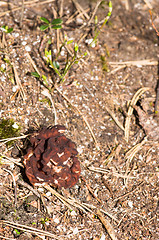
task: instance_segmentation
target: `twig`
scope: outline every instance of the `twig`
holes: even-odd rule
[[[129,4],[129,0],[125,0],[125,7],[128,12],[130,9]]]
[[[22,28],[22,24],[24,15],[24,0],[22,0],[22,4],[21,13],[20,24],[20,28]]]
[[[158,61],[154,59],[149,59],[145,60],[141,60],[133,61],[119,62],[109,62],[110,65],[115,66],[123,65],[128,66],[132,66],[143,65],[141,66],[150,65],[158,65]]]
[[[37,73],[40,75],[40,73],[37,67],[36,66],[35,62],[33,61],[29,53],[27,51],[26,55],[28,59]]]
[[[149,11],[151,19],[151,22],[153,27],[156,32],[157,36],[159,36],[159,32],[154,24],[152,18],[152,14],[150,9]]]
[[[74,18],[78,18],[82,15],[83,15],[82,11],[80,14],[78,10],[74,13],[74,14],[70,16],[71,17],[67,19],[65,23],[66,25],[70,23],[76,19]],[[85,10],[86,13],[89,12],[90,8],[89,8]],[[79,13],[79,14],[78,15],[78,13]],[[76,17],[76,15],[77,15],[77,16]]]
[[[145,143],[147,141],[147,137],[145,137],[142,142],[137,144],[130,149],[126,154],[125,156],[127,160],[128,159],[130,163],[137,152],[138,152]]]
[[[1,146],[5,144],[10,141],[14,140],[21,139],[25,138],[31,134],[27,134],[29,135],[19,136],[21,137],[16,137],[4,139],[0,139],[0,142],[2,142],[0,145]]]
[[[13,163],[23,168],[25,167],[20,163],[18,163],[22,160],[20,159],[18,159],[10,158],[4,155],[5,154],[0,154],[0,156],[3,160],[4,158],[4,161],[8,160],[8,161]],[[16,161],[18,160],[19,162]]]
[[[86,12],[76,0],[72,0],[80,14],[80,12],[82,12],[86,19],[89,20],[90,18],[88,14]]]
[[[82,112],[75,106],[71,103],[69,99],[57,88],[56,89],[61,95],[72,107],[76,109],[83,119],[87,126],[89,130],[96,145],[97,147],[98,145],[98,144],[95,136],[86,118],[84,117],[86,116],[83,116]]]
[[[123,126],[118,120],[113,112],[106,106],[105,107],[107,111],[110,115],[117,125],[118,127],[124,131],[125,131],[124,127]]]
[[[129,169],[130,164],[135,155],[141,148],[145,143],[147,141],[147,137],[145,137],[142,142],[137,144],[133,147],[127,152],[125,158],[126,156],[127,161],[126,162],[126,169],[125,174],[128,175]],[[129,178],[127,178],[125,184],[126,186],[127,184],[127,182]]]
[[[31,135],[29,134],[25,135],[24,135],[17,137],[8,138],[4,139],[0,139],[0,142],[9,141],[21,139],[23,139]]]
[[[143,182],[139,183],[139,184],[136,188],[131,191],[130,191],[127,193],[114,199],[113,201],[118,201],[118,200],[123,198],[131,194],[137,190],[144,182]]]
[[[93,213],[95,214],[92,209],[96,209],[96,207],[85,203],[81,203],[72,197],[73,198],[66,198],[64,197],[56,191],[51,187],[47,184],[45,182],[42,186],[45,188],[58,198],[70,209],[72,209],[72,207],[74,207],[82,211],[87,214],[87,212]],[[104,210],[102,209],[99,210],[104,213],[114,220],[118,223],[120,222],[113,216]]]
[[[61,0],[60,9],[59,13],[60,19],[63,15],[63,8],[64,0]]]
[[[102,1],[101,0],[97,2],[91,17],[87,24],[89,26],[91,23],[96,13],[98,8]]]
[[[134,108],[133,110],[133,106],[135,106],[141,95],[146,91],[150,90],[150,88],[144,87],[145,88],[141,88],[136,92],[131,101],[128,108],[128,111],[125,123],[125,138],[128,143],[130,131],[130,126],[131,118]]]
[[[57,115],[54,102],[53,101],[51,95],[47,89],[46,89],[41,92],[44,96],[48,97],[52,105],[54,114],[54,120],[55,118],[54,122],[56,126],[57,124]]]
[[[18,179],[17,182],[19,184],[33,192],[33,194],[34,194],[39,198],[41,198],[40,194],[31,186],[25,182],[22,181]]]
[[[85,178],[81,176],[81,179],[85,182],[86,186],[87,187],[89,191],[96,200],[101,203],[101,201],[94,193],[92,189],[87,183]]]
[[[149,1],[150,0],[144,0],[144,1],[148,8],[152,9],[153,8]]]
[[[69,199],[64,197],[60,194],[47,184],[45,183],[41,185],[48,190],[54,195],[62,201],[68,208],[72,210],[72,207],[75,207],[81,210],[86,213],[86,211],[82,205],[83,204],[81,204],[76,200],[73,198]]]
[[[119,224],[120,221],[118,220],[111,214],[107,211],[102,209],[100,209],[101,212],[105,214],[113,220]],[[96,207],[92,205],[85,203],[83,203],[83,205],[88,207],[94,210],[95,208],[96,210]]]
[[[118,71],[119,71],[124,68],[128,66],[127,65],[124,65],[117,67],[109,72],[108,75],[114,74]],[[109,62],[109,64],[110,64],[110,63]]]
[[[104,217],[99,209],[97,209],[96,213],[98,217],[104,226],[112,240],[117,240],[117,238],[115,234],[114,228],[113,227],[108,220],[104,218]]]
[[[38,235],[45,235],[43,236],[51,237],[53,239],[58,239],[60,238],[55,235],[49,232],[33,228],[34,227],[28,227],[30,226],[20,224],[13,222],[2,220],[0,220],[0,223],[3,224],[4,224],[13,228],[15,228],[23,231],[32,233]]]
[[[110,172],[109,170],[102,168],[92,167],[88,167],[89,170],[92,171],[104,174],[111,175],[118,177],[124,178],[123,179],[127,178],[129,177],[125,174],[120,174],[116,172]],[[130,177],[128,178],[134,179],[137,177]]]
[[[26,100],[26,96],[23,88],[19,77],[18,74],[18,73],[14,64],[13,62],[12,65],[14,72],[16,82],[18,86],[21,91],[20,92],[23,99],[24,100]]]
[[[42,2],[36,1],[32,2],[34,3],[29,2],[28,4],[28,2],[24,2],[24,6],[25,4],[27,8],[28,7],[39,5],[42,5],[48,3],[54,2],[56,0],[47,0]],[[21,7],[18,7],[14,8],[10,10],[6,11],[2,13],[0,13],[0,17],[1,17],[7,14],[8,13],[10,13],[16,11],[21,10]]]
[[[14,200],[15,203],[15,207],[17,204],[17,191],[15,178],[12,172],[11,171],[4,168],[2,169],[5,170],[7,172],[12,176],[14,189],[14,196],[15,202]]]

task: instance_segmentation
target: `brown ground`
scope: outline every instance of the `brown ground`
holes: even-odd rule
[[[100,222],[103,222],[92,207],[92,213],[88,211],[84,212],[75,207],[71,210],[55,196],[48,195],[48,199],[43,196],[43,201],[34,195],[23,183],[27,181],[22,167],[3,158],[0,168],[0,219],[4,221],[0,226],[0,239],[90,239],[96,240],[117,239],[159,239],[158,208],[159,147],[157,125],[159,120],[158,113],[153,119],[154,104],[156,95],[155,90],[158,77],[157,61],[159,57],[159,51],[157,35],[151,24],[147,5],[142,0],[122,1],[116,0],[112,1],[113,9],[110,21],[102,30],[95,48],[92,48],[86,44],[86,39],[91,39],[94,33],[93,21],[89,26],[83,24],[88,23],[97,1],[78,1],[84,10],[88,9],[88,18],[82,14],[71,21],[67,22],[77,9],[71,0],[64,0],[62,17],[64,24],[60,32],[60,43],[58,44],[56,30],[42,32],[39,28],[41,21],[38,17],[42,16],[51,20],[55,17],[56,12],[60,12],[60,1],[51,1],[47,3],[43,0],[38,0],[35,6],[33,1],[24,1],[29,4],[24,6],[24,15],[21,8],[15,11],[9,9],[21,6],[22,1],[14,0],[12,1],[0,1],[0,26],[5,25],[15,30],[10,34],[1,34],[1,53],[0,64],[4,69],[0,74],[0,118],[12,118],[21,128],[22,135],[45,126],[54,125],[55,119],[54,110],[47,97],[42,94],[45,88],[35,77],[31,76],[31,72],[35,71],[31,59],[33,60],[40,73],[46,75],[49,87],[53,87],[53,83],[58,82],[58,77],[46,66],[44,58],[44,50],[47,45],[47,39],[52,38],[51,50],[55,52],[62,42],[61,37],[66,33],[69,38],[74,38],[74,42],[81,40],[79,48],[82,53],[88,52],[87,56],[69,70],[64,83],[56,86],[57,90],[52,90],[52,97],[56,111],[58,124],[66,125],[68,132],[68,136],[77,144],[82,171],[80,180],[72,189],[57,191],[66,198],[70,196],[79,201],[106,212],[101,214],[114,230],[114,235],[109,235],[110,228]],[[142,94],[137,104],[141,108],[148,112],[144,120],[139,123],[137,112],[133,112],[130,124],[130,133],[129,142],[125,140],[124,132],[116,123],[107,111],[112,112],[124,128],[128,109],[128,104],[138,89],[149,86],[150,90]],[[11,148],[1,144],[0,154],[13,158],[15,162],[22,163],[26,143],[25,139],[15,141]],[[152,4],[154,24],[159,30],[159,6],[158,1],[148,1]],[[46,233],[41,235],[31,231],[27,232],[20,229],[16,223],[31,227],[53,233],[51,237]],[[108,11],[107,5],[103,3],[97,10],[98,21],[102,21]],[[140,142],[143,143],[132,157],[126,153]],[[138,61],[140,60],[149,60],[144,63],[138,62],[122,67],[119,63],[127,61]],[[62,67],[67,57],[67,51],[65,50],[59,60]],[[13,66],[15,67],[23,88],[18,90],[17,78]],[[17,206],[15,204],[15,190],[11,173],[13,173],[16,183]],[[94,140],[83,116],[87,120],[94,134]],[[150,134],[147,141],[142,142],[146,134]],[[130,2],[128,11],[124,2]],[[3,58],[8,58],[11,65],[5,62]],[[74,45],[68,45],[69,52]],[[41,187],[42,193],[47,192]],[[7,2],[13,3],[8,7]],[[69,101],[61,95],[67,96]],[[104,66],[109,71],[104,71]],[[29,60],[27,53],[31,56]],[[82,180],[83,176],[87,182]],[[50,213],[46,213],[46,208]],[[13,225],[9,226],[10,221]]]

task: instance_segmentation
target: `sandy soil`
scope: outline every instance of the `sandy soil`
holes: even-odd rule
[[[159,31],[159,2],[134,0],[130,1],[112,1],[113,8],[111,17],[99,34],[95,48],[88,45],[95,33],[94,16],[91,20],[93,12],[98,18],[97,30],[99,30],[108,12],[107,1],[102,1],[96,12],[93,11],[97,5],[97,1],[43,1],[25,1],[22,7],[22,1],[0,1],[0,26],[7,26],[14,29],[11,33],[5,33],[1,27],[0,58],[0,119],[12,119],[21,127],[20,134],[24,138],[18,139],[10,146],[6,145],[2,140],[0,152],[1,159],[0,172],[0,239],[81,239],[85,240],[130,239],[155,240],[159,238],[158,208],[159,204],[158,198],[159,156],[158,130],[159,115],[157,111],[154,115],[154,105],[156,98],[156,89],[158,78],[158,64],[159,54],[158,37],[152,25],[148,7],[152,7],[152,20]],[[64,197],[63,201],[48,189],[41,186],[37,189],[32,188],[25,174],[25,169],[23,165],[23,157],[29,144],[29,137],[24,136],[40,129],[44,126],[51,126],[57,123],[67,127],[67,136],[75,142],[79,153],[78,157],[81,164],[81,176],[77,184],[69,189],[56,189],[57,193]],[[54,61],[66,35],[68,40],[73,39],[73,42],[63,48],[58,58],[61,70],[66,65],[67,55],[71,60],[74,53],[74,43],[78,43],[79,48],[77,56],[81,60],[70,68],[63,83],[60,83],[60,77],[46,64],[45,49],[52,50],[52,60]],[[44,31],[39,30],[42,23],[39,17],[45,17],[50,21],[59,17],[63,20],[62,29],[58,30],[53,29]],[[41,76],[45,74],[46,80],[36,78],[30,74],[38,71]],[[136,102],[131,101],[137,92]],[[66,202],[73,198],[75,202]],[[83,56],[86,51],[87,55]]]

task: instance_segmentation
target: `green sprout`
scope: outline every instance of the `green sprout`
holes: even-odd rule
[[[47,81],[47,77],[44,75],[40,75],[39,73],[35,72],[31,72],[31,75],[35,77],[36,79],[37,77],[39,81],[50,91],[51,91],[51,87],[50,89],[49,86],[47,85],[49,85]]]
[[[44,31],[49,28],[52,29],[61,29],[62,28],[61,24],[64,22],[62,20],[58,18],[53,20],[53,21],[50,22],[47,18],[43,17],[40,17],[40,20],[46,24],[40,26],[40,30],[43,31]]]
[[[49,218],[41,218],[40,220],[41,224],[45,225],[46,222],[49,221]]]
[[[101,55],[100,58],[102,66],[102,70],[106,72],[109,72],[109,69],[107,60],[105,56],[103,55]]]
[[[18,235],[22,234],[16,229],[14,229],[14,232]]]
[[[99,29],[100,30],[97,30],[97,26],[98,20],[97,16],[95,16],[95,35],[91,43],[90,44],[91,48],[94,44],[95,46],[97,42],[97,38],[103,28],[108,21],[112,13],[112,3],[113,2],[109,1],[108,6],[109,6],[109,10],[106,17],[105,17],[104,21],[102,25]]]
[[[74,44],[74,52],[72,56],[67,55],[67,59],[65,64],[63,68],[61,68],[59,63],[57,60],[61,52],[63,47],[67,44],[67,45],[72,43],[73,40],[67,41],[66,38],[60,47],[60,49],[54,61],[53,59],[52,52],[53,51],[45,49],[45,60],[49,67],[54,70],[54,72],[58,75],[59,79],[60,79],[59,84],[63,82],[64,82],[66,75],[70,69],[74,64],[78,64],[79,60],[87,55],[87,52],[86,52],[79,57],[78,58],[79,47],[77,43]],[[43,77],[45,77],[44,75],[40,76],[39,73],[35,72],[32,72],[31,75],[39,79],[50,91],[52,90],[48,87],[48,83],[47,80]]]
[[[66,75],[70,69],[74,64],[78,64],[79,60],[87,55],[87,53],[84,53],[82,56],[78,57],[77,54],[78,56],[79,47],[77,43],[74,44],[74,52],[72,56],[68,56],[67,54],[67,59],[64,68],[60,68],[59,62],[57,60],[58,56],[59,56],[62,49],[65,45],[65,44],[69,45],[68,44],[72,43],[72,40],[67,42],[66,39],[60,48],[59,53],[58,53],[56,58],[55,61],[52,61],[52,56],[50,55],[51,51],[50,49],[49,53],[45,52],[46,61],[49,62],[49,67],[52,68],[59,77],[60,78],[60,82],[58,83],[64,82]],[[47,53],[49,54],[46,54]]]
[[[20,126],[16,123],[15,123],[13,119],[2,119],[0,122],[0,139],[3,139],[15,137],[19,136]],[[7,145],[11,145],[13,142],[14,141],[11,141],[7,142]]]
[[[9,28],[8,26],[3,25],[1,28],[2,31],[6,33],[11,33],[13,30],[13,28]]]

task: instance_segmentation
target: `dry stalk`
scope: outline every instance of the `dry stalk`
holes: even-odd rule
[[[4,139],[0,139],[0,142],[5,142],[5,143],[9,141],[21,139],[23,139],[30,135],[31,134],[26,134],[28,135],[25,135],[17,137],[8,138]],[[1,145],[0,144],[0,146],[1,146]]]
[[[128,109],[128,111],[125,123],[125,138],[128,143],[130,131],[130,127],[131,117],[134,109],[133,108],[136,104],[142,94],[146,91],[150,90],[150,88],[144,87],[145,88],[140,88],[135,94],[130,102]]]
[[[14,72],[16,82],[20,90],[21,95],[23,100],[26,100],[26,96],[23,88],[19,77],[18,74],[18,73],[14,64],[13,62],[12,65]]]
[[[57,115],[55,107],[55,105],[51,96],[51,95],[47,89],[45,89],[41,92],[44,96],[48,97],[51,103],[53,108],[54,117],[55,121],[54,119],[54,124],[57,125]]]
[[[105,163],[108,167],[108,163],[109,165],[111,163],[113,159],[116,154],[116,152],[119,148],[119,145],[116,145],[111,151],[109,155],[107,157],[103,162],[104,165]]]
[[[96,213],[98,217],[104,226],[112,240],[119,240],[117,238],[113,227],[107,219],[105,218],[104,217],[100,210],[98,208],[96,212]]]
[[[68,20],[65,22],[66,25],[72,22],[72,21],[74,21],[76,17],[79,18],[80,16],[83,15],[82,11],[80,14],[78,10],[73,15],[68,18]],[[86,9],[85,12],[87,13],[88,12],[90,11],[90,8]],[[79,14],[78,14],[79,13]]]
[[[117,125],[118,127],[124,131],[125,131],[124,127],[123,126],[118,120],[113,112],[106,106],[105,107],[107,111],[110,115]]]
[[[81,178],[85,183],[87,188],[91,194],[97,201],[101,203],[102,201],[94,194],[93,190],[87,182],[85,178],[81,176]]]
[[[72,208],[76,208],[82,211],[87,214],[87,212],[89,212],[95,214],[97,214],[91,209],[96,209],[96,207],[89,204],[90,205],[83,203],[81,203],[72,197],[68,198],[63,197],[63,196],[56,191],[51,187],[47,184],[45,183],[41,185],[43,186],[43,187],[49,191],[63,202],[68,208],[72,210]],[[99,210],[104,213],[114,220],[119,223],[119,221],[113,216],[104,210],[102,209]]]
[[[126,165],[126,176],[129,171],[129,168],[130,164],[136,153],[140,150],[141,150],[141,148],[145,143],[147,141],[147,137],[145,137],[142,142],[137,144],[128,151],[125,156],[126,160],[127,160]]]
[[[4,160],[4,162],[6,165],[8,160],[9,163],[13,163],[23,168],[25,167],[20,163],[21,159],[16,159],[8,157],[3,154],[0,154],[1,161],[2,160]]]
[[[117,67],[109,72],[108,75],[114,74],[118,71],[119,71],[124,68],[126,67],[126,65],[122,65],[122,66]]]
[[[102,168],[92,167],[88,167],[89,170],[92,171],[104,174],[107,174],[107,176],[111,176],[112,175],[118,177],[120,177],[124,179],[129,178],[134,179],[137,177],[129,177],[125,174],[121,174],[116,172],[115,171],[111,172],[109,170]]]
[[[89,26],[94,18],[95,15],[98,9],[98,8],[102,1],[101,0],[97,2],[91,17],[87,24]]]
[[[38,5],[42,5],[48,3],[54,2],[56,0],[48,0],[41,2],[39,2],[39,0],[38,1],[34,1],[24,2],[24,4],[26,7],[30,7],[35,6],[38,4]],[[7,14],[7,13],[11,14],[9,13],[16,11],[21,10],[21,7],[16,7],[12,9],[4,12],[2,13],[0,13],[0,17],[1,17]]]
[[[136,188],[131,191],[130,191],[127,193],[114,199],[113,201],[117,201],[127,196],[128,196],[137,190],[144,182],[143,182],[139,183],[139,184]]]
[[[41,185],[45,188],[58,198],[70,209],[72,209],[72,207],[73,207],[77,208],[81,210],[85,213],[86,213],[86,209],[85,211],[84,207],[82,207],[82,204],[81,204],[76,200],[74,198],[68,199],[70,198],[66,198],[64,197],[60,194],[47,184],[45,183]]]
[[[57,29],[56,32],[56,40],[57,52],[59,52],[60,47],[60,43],[59,32],[60,34],[59,29]],[[53,10],[54,19],[56,19],[58,16],[57,12],[53,6],[52,10]]]
[[[144,0],[145,3],[149,9],[153,9],[153,8],[149,0]]]
[[[98,145],[98,144],[95,136],[86,118],[79,109],[80,108],[78,108],[72,104],[68,98],[57,88],[56,89],[67,102],[75,109],[76,109],[83,119],[87,126],[89,130],[96,145],[97,147]]]
[[[81,12],[83,15],[83,17],[84,15],[87,20],[91,19],[90,18],[88,14],[86,12],[76,0],[72,0],[76,7],[80,14]]]
[[[16,207],[17,204],[17,190],[15,178],[12,172],[11,171],[4,168],[2,169],[7,172],[12,176],[14,189],[14,198],[15,200],[14,201]]]
[[[22,24],[24,15],[24,0],[22,0],[22,6],[21,11],[20,24],[20,28],[22,28]]]
[[[130,0],[125,0],[125,7],[128,12],[130,10],[129,1]]]
[[[60,8],[59,13],[60,19],[63,15],[63,10],[64,0],[61,0]]]
[[[33,61],[29,53],[27,51],[26,55],[31,64],[37,73],[40,75],[40,73],[37,67],[36,66],[35,62]]]
[[[135,66],[139,65],[144,66],[151,65],[149,66],[154,65],[158,65],[158,61],[154,59],[148,59],[146,60],[141,60],[133,61],[119,62],[109,62],[109,64],[116,67],[116,66],[120,66],[125,65],[125,67],[128,66]]]
[[[49,237],[53,239],[58,239],[60,238],[55,235],[49,232],[33,228],[34,227],[28,227],[30,226],[20,224],[13,222],[2,220],[0,220],[0,224],[3,224],[7,226],[21,230],[27,232],[37,235]]]

